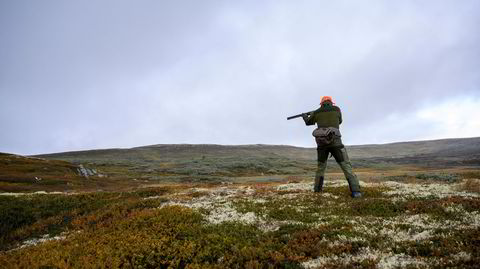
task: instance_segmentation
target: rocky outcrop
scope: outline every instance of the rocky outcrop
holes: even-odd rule
[[[98,175],[97,170],[92,168],[86,168],[81,163],[77,169],[78,174],[86,178],[89,178],[90,176],[94,176]]]

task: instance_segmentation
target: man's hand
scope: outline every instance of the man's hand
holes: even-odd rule
[[[303,113],[302,116],[303,119],[306,123],[308,121],[309,117],[310,114],[308,113]]]

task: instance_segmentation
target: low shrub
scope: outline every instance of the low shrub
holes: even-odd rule
[[[464,181],[464,183],[460,186],[459,190],[469,192],[480,193],[480,179],[474,178],[470,178]]]
[[[456,182],[459,178],[459,176],[454,174],[444,173],[437,173],[429,174],[422,173],[415,175],[415,177],[416,179],[427,180],[442,181],[447,182]]]

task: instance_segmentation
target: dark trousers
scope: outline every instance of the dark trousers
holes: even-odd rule
[[[353,171],[346,149],[342,144],[338,146],[318,147],[317,150],[317,169],[315,179],[315,185],[314,190],[317,191],[322,189],[324,176],[326,170],[327,162],[329,154],[332,154],[338,164],[341,168],[349,184],[350,192],[360,192],[360,187],[359,182],[356,176]]]

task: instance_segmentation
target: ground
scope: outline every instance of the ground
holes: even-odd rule
[[[0,197],[1,219],[0,263],[8,268],[36,268],[44,266],[50,268],[120,267],[133,268],[401,268],[443,268],[447,267],[476,268],[480,261],[480,203],[478,171],[466,173],[438,172],[394,172],[359,172],[364,199],[350,199],[346,182],[340,174],[330,173],[323,193],[312,193],[313,183],[310,176],[287,176],[275,181],[263,180],[214,183],[162,183],[126,192],[51,193],[24,194],[2,193]]]

